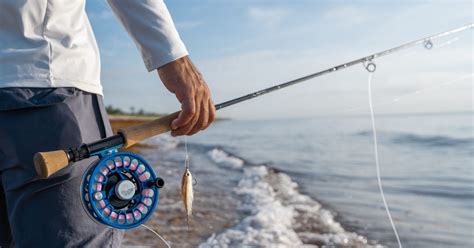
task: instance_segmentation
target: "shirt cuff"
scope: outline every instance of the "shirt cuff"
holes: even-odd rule
[[[144,60],[145,65],[148,71],[149,72],[150,72],[169,63],[179,59],[188,55],[189,55],[187,49],[183,46],[176,50],[166,54],[154,53],[151,52],[147,54],[154,55],[156,54],[156,56],[148,56],[143,58]]]

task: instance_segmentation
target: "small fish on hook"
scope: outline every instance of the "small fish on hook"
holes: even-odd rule
[[[189,231],[189,218],[192,214],[192,207],[194,195],[193,194],[193,180],[192,175],[189,169],[189,166],[187,165],[183,174],[181,184],[181,193],[182,199],[186,213],[186,218],[188,229]]]

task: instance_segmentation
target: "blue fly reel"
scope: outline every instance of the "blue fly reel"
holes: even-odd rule
[[[164,185],[164,181],[156,175],[151,166],[141,157],[135,154],[127,152],[117,152],[101,158],[98,162],[91,165],[85,174],[82,183],[81,189],[82,201],[85,209],[91,218],[103,224],[120,229],[129,229],[140,225],[146,221],[152,214],[158,202],[159,196],[159,189]]]

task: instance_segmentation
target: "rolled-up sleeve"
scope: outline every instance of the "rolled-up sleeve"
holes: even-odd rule
[[[113,11],[132,38],[137,46],[140,52],[148,71],[151,71],[187,55],[188,52],[175,27],[170,14],[165,4],[162,0],[107,0]]]

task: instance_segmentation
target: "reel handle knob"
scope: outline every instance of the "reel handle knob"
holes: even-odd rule
[[[69,162],[68,156],[64,150],[59,150],[55,151],[45,152],[40,152],[35,154],[34,159],[35,169],[40,178],[46,178],[67,166]]]
[[[156,188],[161,188],[163,187],[165,183],[163,179],[159,177],[157,177],[153,184],[153,186],[158,187]]]

